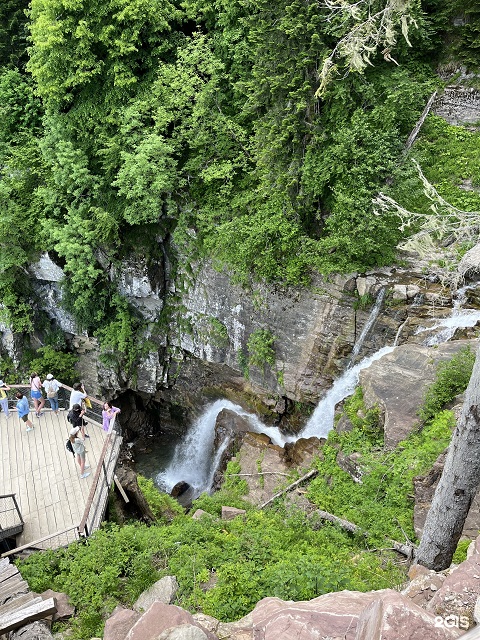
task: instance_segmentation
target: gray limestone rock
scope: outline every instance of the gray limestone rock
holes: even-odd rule
[[[177,580],[174,576],[165,576],[156,582],[148,589],[142,593],[133,605],[133,609],[138,612],[143,611],[147,611],[153,603],[158,602],[165,604],[171,604],[174,600],[179,587]]]
[[[189,624],[184,624],[173,628],[165,630],[157,636],[155,640],[208,640],[208,637],[205,631],[196,626]]]

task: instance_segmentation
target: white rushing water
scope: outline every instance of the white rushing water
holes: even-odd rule
[[[363,359],[360,363],[346,370],[341,377],[336,380],[331,388],[317,406],[303,429],[293,440],[295,440],[301,437],[306,438],[314,436],[319,438],[326,437],[334,425],[334,420],[335,406],[344,399],[353,393],[358,383],[360,371],[368,367],[375,361],[392,352],[395,348],[386,346],[381,349],[371,356]]]
[[[375,303],[372,308],[368,319],[358,339],[354,345],[347,368],[348,369],[354,362],[359,353],[368,334],[379,314],[385,295],[386,289],[381,289],[378,294]]]
[[[228,409],[249,420],[252,432],[263,433],[269,436],[274,443],[283,446],[286,441],[277,428],[264,425],[256,415],[248,413],[241,407],[227,400],[219,400],[207,406],[203,413],[194,423],[183,440],[178,443],[170,463],[166,469],[158,474],[156,479],[159,486],[168,493],[179,481],[185,481],[193,487],[197,495],[211,487],[214,475],[223,454],[229,443],[228,439],[222,443],[217,451],[214,451],[215,425],[218,414],[224,409]]]
[[[454,335],[457,329],[468,328],[474,327],[480,320],[480,311],[473,309],[463,309],[466,300],[466,292],[473,287],[466,286],[458,290],[456,299],[454,300],[452,312],[450,316],[440,319],[435,320],[431,326],[424,326],[420,327],[416,330],[415,335],[427,332],[433,333],[423,342],[427,346],[434,346],[450,340]]]

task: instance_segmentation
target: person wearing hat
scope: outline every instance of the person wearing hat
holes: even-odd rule
[[[56,414],[60,413],[59,412],[58,392],[61,385],[54,377],[50,372],[42,384],[44,388],[49,402],[52,410]]]
[[[5,414],[7,421],[10,416],[8,406],[8,397],[6,392],[12,388],[5,384],[3,380],[0,380],[0,405],[2,409]]]
[[[86,452],[83,439],[79,438],[80,431],[80,427],[74,425],[69,433],[69,438],[73,448],[74,452],[76,455],[77,461],[80,467],[80,476],[82,479],[88,477],[91,473],[85,470],[90,469],[90,465],[85,465],[85,454]]]

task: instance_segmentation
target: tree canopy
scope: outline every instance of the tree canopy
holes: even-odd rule
[[[19,331],[31,325],[32,296],[23,270],[40,252],[48,251],[66,271],[64,303],[75,314],[81,326],[104,337],[108,344],[126,345],[140,324],[117,291],[115,269],[130,251],[155,262],[167,253],[172,264],[181,256],[182,264],[204,255],[245,283],[250,277],[289,284],[306,283],[312,271],[360,271],[390,262],[402,234],[395,215],[374,216],[372,200],[394,173],[404,142],[438,80],[433,70],[434,54],[454,12],[475,10],[464,1],[429,0],[308,3],[304,0],[247,3],[237,0],[167,2],[163,0],[32,0],[28,9],[19,2],[2,3],[0,41],[0,167],[0,246],[10,248],[1,266],[3,316]],[[375,48],[366,35],[360,68],[339,45],[370,15],[380,17]],[[335,51],[337,72],[319,93],[323,65]],[[472,48],[475,14],[461,35]]]

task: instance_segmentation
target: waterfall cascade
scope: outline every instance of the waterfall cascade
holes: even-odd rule
[[[288,442],[294,442],[300,438],[316,437],[325,438],[333,427],[335,406],[340,402],[353,393],[358,383],[360,371],[394,350],[398,335],[393,346],[385,346],[371,356],[363,359],[356,365],[352,365],[379,313],[386,290],[381,290],[367,322],[352,351],[350,362],[342,376],[336,380],[331,388],[321,400],[303,429],[296,436],[284,436],[278,428],[265,426],[256,416],[227,400],[219,400],[208,406],[190,429],[184,440],[177,445],[172,460],[165,470],[157,475],[157,483],[168,493],[176,483],[182,480],[193,486],[197,495],[211,488],[214,475],[223,453],[228,445],[228,441],[223,442],[217,451],[213,451],[216,417],[222,409],[229,409],[248,419],[252,426],[252,431],[268,435],[274,444],[281,446]],[[458,291],[451,316],[434,322],[433,326],[420,328],[417,333],[425,331],[434,332],[424,343],[429,346],[449,341],[458,327],[473,327],[480,319],[480,311],[472,310],[462,310],[467,288]]]

